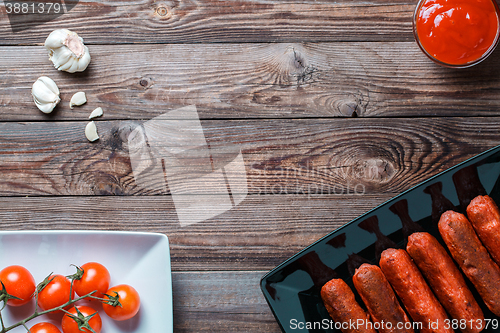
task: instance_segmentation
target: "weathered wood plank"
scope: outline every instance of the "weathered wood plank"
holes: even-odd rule
[[[97,121],[101,140],[91,145],[84,136],[85,122],[0,123],[0,195],[150,195],[170,193],[175,186],[177,193],[192,194],[202,188],[212,195],[220,192],[210,192],[218,174],[211,172],[222,168],[241,154],[241,169],[234,171],[236,185],[247,188],[249,194],[324,193],[398,193],[468,158],[497,145],[500,117],[485,118],[373,119],[326,119],[229,121],[225,120],[205,120],[201,122],[204,137],[208,145],[197,150],[171,155],[166,151],[157,154],[155,149],[172,149],[176,144],[179,132],[168,130],[151,133],[149,144],[154,144],[154,149],[145,148],[140,157],[144,166],[167,163],[147,174],[149,183],[138,184],[133,172],[128,146],[128,138],[132,129],[141,123],[126,121]],[[206,186],[192,185],[186,181],[204,176]],[[199,156],[209,145],[212,158]],[[171,172],[172,178],[167,177],[164,171]]]
[[[53,30],[63,27],[81,33],[89,44],[147,43],[279,42],[313,41],[381,41],[412,40],[411,25],[412,13],[416,4],[412,1],[386,1],[382,0],[360,1],[345,0],[332,2],[327,0],[283,1],[253,0],[222,1],[218,0],[159,1],[143,0],[114,1],[109,0],[81,1],[67,13],[61,16],[44,14],[36,15],[32,14],[7,16],[8,7],[0,6],[0,45],[37,44]]]
[[[259,283],[261,277],[267,272],[261,271],[255,271],[233,272],[222,272],[190,273],[185,272],[173,273],[174,317],[174,332],[242,332],[246,333],[281,332],[260,290]]]
[[[500,62],[499,51],[472,70],[453,70],[439,67],[426,58],[414,42],[402,43],[315,43],[184,45],[146,45],[91,46],[92,61],[85,73],[73,74],[59,72],[54,69],[43,47],[2,47],[0,54],[0,110],[3,121],[62,120],[86,119],[94,107],[101,106],[105,111],[104,119],[150,119],[167,111],[188,105],[196,105],[201,119],[337,117],[398,117],[498,115],[500,107]],[[60,88],[62,101],[49,118],[35,107],[30,93],[33,82],[43,74],[54,79]],[[89,103],[71,111],[68,104],[72,94],[78,91],[86,91]]]
[[[48,197],[0,197],[0,230],[115,230],[165,233],[169,238],[173,271],[240,270],[269,270],[320,238],[360,215],[391,198],[391,194],[355,195],[333,195],[250,195],[236,207],[220,215],[205,221],[185,226],[180,225],[171,196],[166,196]]]

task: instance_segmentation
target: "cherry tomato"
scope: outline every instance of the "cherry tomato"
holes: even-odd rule
[[[14,299],[9,299],[7,302],[8,305],[15,306],[20,306],[28,303],[31,299],[36,287],[34,278],[29,271],[25,268],[21,266],[17,265],[13,265],[5,268],[0,271],[0,280],[4,285],[7,293],[13,296],[20,298],[20,300]],[[4,289],[0,285],[0,290]]]
[[[31,333],[61,333],[61,332],[58,328],[58,327],[50,323],[46,322],[41,322],[31,327],[30,330]]]
[[[102,325],[102,321],[100,316],[97,311],[92,308],[88,306],[76,306],[83,317],[87,317],[95,313],[95,314],[88,322],[90,326],[96,333],[100,333]],[[92,332],[86,328],[79,330],[78,324],[75,320],[67,314],[64,315],[61,323],[62,327],[63,333],[80,333],[84,332],[87,333]],[[74,306],[73,308],[69,310],[70,313],[78,317],[80,317]]]
[[[48,285],[39,292],[38,297],[38,306],[43,310],[48,310],[62,305],[70,300],[70,296],[71,284],[70,280],[65,277],[61,275],[55,275],[49,276],[48,280],[53,279]],[[74,292],[73,290],[71,297],[72,300],[74,297]]]
[[[106,267],[101,264],[94,262],[90,262],[81,266],[78,273],[74,275],[78,275],[82,269],[83,273],[80,279],[75,279],[73,283],[73,287],[75,291],[79,296],[83,296],[93,291],[97,290],[97,292],[93,294],[93,296],[102,297],[104,293],[108,290],[110,281],[110,275]]]
[[[123,285],[118,285],[109,289],[103,299],[109,299],[111,302],[118,293],[118,300],[122,306],[115,306],[108,304],[104,301],[103,304],[103,308],[106,314],[113,319],[119,321],[126,320],[131,318],[136,315],[139,310],[140,306],[140,297],[137,291],[132,287],[128,285],[122,284]]]

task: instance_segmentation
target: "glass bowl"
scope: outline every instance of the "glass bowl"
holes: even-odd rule
[[[488,49],[477,58],[472,60],[461,63],[453,63],[440,60],[438,56],[435,56],[428,51],[423,45],[418,32],[417,25],[417,21],[423,5],[429,1],[433,0],[419,0],[414,12],[413,17],[413,34],[416,41],[418,45],[424,54],[430,59],[434,62],[442,66],[452,68],[467,68],[475,65],[481,62],[487,58],[495,49],[499,42],[500,38],[500,10],[496,1],[494,0],[490,0],[493,5],[496,15],[497,25],[497,29],[495,37]]]

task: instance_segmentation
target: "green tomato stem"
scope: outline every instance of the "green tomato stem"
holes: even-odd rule
[[[5,330],[5,327],[3,319],[1,312],[1,309],[0,312],[0,322],[2,327],[2,331]]]
[[[0,333],[5,333],[17,327],[22,326],[26,327],[26,323],[33,319],[46,314],[58,311],[68,312],[64,308],[77,302],[85,298],[93,296],[91,295],[97,291],[93,291],[85,295],[74,299],[69,301],[62,305],[51,309],[39,312],[36,309],[33,314],[17,323],[7,327],[4,326],[3,319],[1,315],[1,310],[0,313],[0,320],[2,327]]]

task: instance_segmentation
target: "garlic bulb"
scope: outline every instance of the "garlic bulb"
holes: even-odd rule
[[[48,77],[42,76],[36,80],[32,87],[32,94],[34,101],[36,105],[42,112],[46,113],[50,113],[60,101],[59,95],[60,95],[59,89],[54,81]]]
[[[49,58],[53,63],[55,68],[62,71],[66,71],[71,73],[84,71],[87,67],[91,60],[88,47],[83,44],[83,39],[73,32],[66,29],[58,29],[50,33],[45,42],[45,46],[49,52]]]

